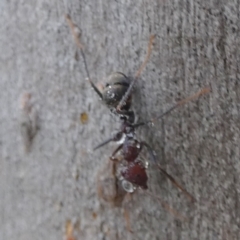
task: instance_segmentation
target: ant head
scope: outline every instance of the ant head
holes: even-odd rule
[[[102,93],[102,98],[105,104],[111,108],[116,108],[126,92],[130,84],[130,80],[122,73],[118,72],[114,73],[113,73],[108,76],[105,86]],[[131,98],[130,96],[123,107],[124,110],[128,110],[130,108],[131,102]]]
[[[147,182],[148,178],[145,167],[143,166],[141,162],[133,162],[133,163],[128,165],[128,167],[121,172],[121,173],[124,178],[124,179],[133,184],[144,189],[147,189]]]

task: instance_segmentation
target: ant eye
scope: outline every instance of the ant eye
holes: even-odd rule
[[[108,83],[106,83],[105,87],[109,87],[111,85]]]

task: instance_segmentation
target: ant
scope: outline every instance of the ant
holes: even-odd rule
[[[144,69],[150,56],[153,44],[154,36],[151,36],[149,41],[147,55],[145,60],[136,74],[135,78],[131,81],[127,76],[119,72],[112,73],[108,78],[106,84],[101,92],[92,81],[88,70],[87,63],[82,44],[80,42],[79,37],[79,30],[76,25],[72,21],[69,15],[65,15],[66,19],[71,30],[73,36],[82,56],[88,80],[93,89],[109,109],[119,117],[121,121],[121,126],[119,131],[110,138],[105,141],[94,148],[95,150],[111,142],[118,142],[119,146],[115,149],[110,158],[110,160],[121,163],[120,164],[119,178],[122,183],[122,186],[125,191],[130,193],[134,192],[137,188],[148,190],[148,176],[146,171],[148,162],[142,160],[140,154],[145,147],[150,157],[151,162],[154,163],[159,170],[177,187],[193,202],[197,200],[186,190],[169,174],[159,165],[155,152],[148,143],[137,139],[135,132],[138,127],[150,124],[162,118],[177,108],[211,91],[208,87],[202,89],[193,95],[177,103],[155,118],[145,122],[135,122],[135,116],[134,111],[131,110],[132,90],[143,69]],[[157,197],[161,202],[163,206],[173,212],[169,206]],[[120,152],[120,159],[114,156]]]

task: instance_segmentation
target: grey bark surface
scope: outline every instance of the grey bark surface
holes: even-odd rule
[[[239,1],[176,1],[159,0],[121,1],[67,1],[25,0],[13,1],[1,0],[0,5],[0,82],[1,86],[0,103],[0,147],[1,151],[0,164],[0,239],[65,239],[65,224],[69,219],[75,226],[74,234],[77,239],[227,239],[240,239],[239,180],[240,170],[239,151],[240,141],[240,91],[239,84],[240,14]],[[151,165],[149,169],[149,191],[160,197],[188,219],[181,221],[163,208],[156,199],[141,191],[134,194],[131,200],[125,200],[121,207],[113,207],[98,195],[99,175],[108,164],[108,160],[114,148],[114,143],[93,152],[93,147],[109,137],[119,126],[119,122],[101,102],[86,80],[86,74],[83,63],[64,17],[67,12],[82,31],[81,38],[85,51],[92,80],[99,84],[111,71],[120,71],[132,77],[144,59],[150,34],[155,34],[154,49],[146,68],[137,83],[134,95],[134,108],[140,120],[148,120],[177,101],[194,93],[205,86],[211,86],[211,93],[178,109],[154,125],[137,130],[139,138],[149,143],[156,151],[160,164],[196,197],[197,202],[193,204]],[[32,111],[37,114],[39,127],[28,152],[24,151],[28,140],[28,132],[22,133],[20,128],[27,113],[20,107],[20,101],[24,93],[31,94]],[[81,113],[87,113],[89,118],[87,124],[82,124],[80,120]],[[129,224],[126,215],[126,211],[129,215]],[[126,228],[130,225],[132,233]]]

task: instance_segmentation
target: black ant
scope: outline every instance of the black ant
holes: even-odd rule
[[[147,189],[148,176],[146,171],[148,162],[142,161],[140,157],[140,154],[143,148],[146,148],[149,154],[151,160],[163,174],[189,198],[193,203],[196,199],[189,193],[170,175],[157,163],[156,155],[152,148],[147,143],[136,138],[135,131],[138,127],[146,125],[162,118],[180,106],[192,100],[196,99],[210,91],[210,88],[205,88],[191,96],[177,103],[155,118],[145,122],[135,123],[134,113],[131,109],[132,90],[134,85],[139,77],[148,60],[151,53],[154,37],[155,36],[151,36],[148,47],[148,50],[146,58],[144,62],[141,66],[135,77],[132,81],[122,73],[119,72],[113,73],[109,76],[106,85],[101,92],[92,81],[88,69],[84,51],[79,39],[78,29],[72,21],[70,17],[67,14],[66,19],[72,31],[76,43],[81,53],[83,59],[88,80],[94,90],[105,104],[109,107],[111,111],[118,115],[122,121],[120,130],[110,138],[97,146],[93,149],[95,150],[111,142],[120,142],[120,145],[115,149],[110,158],[113,161],[120,161],[121,167],[119,174],[123,189],[127,192],[134,192],[136,188]],[[158,198],[164,206],[172,211],[169,206]],[[120,159],[116,158],[115,155],[121,151]]]

